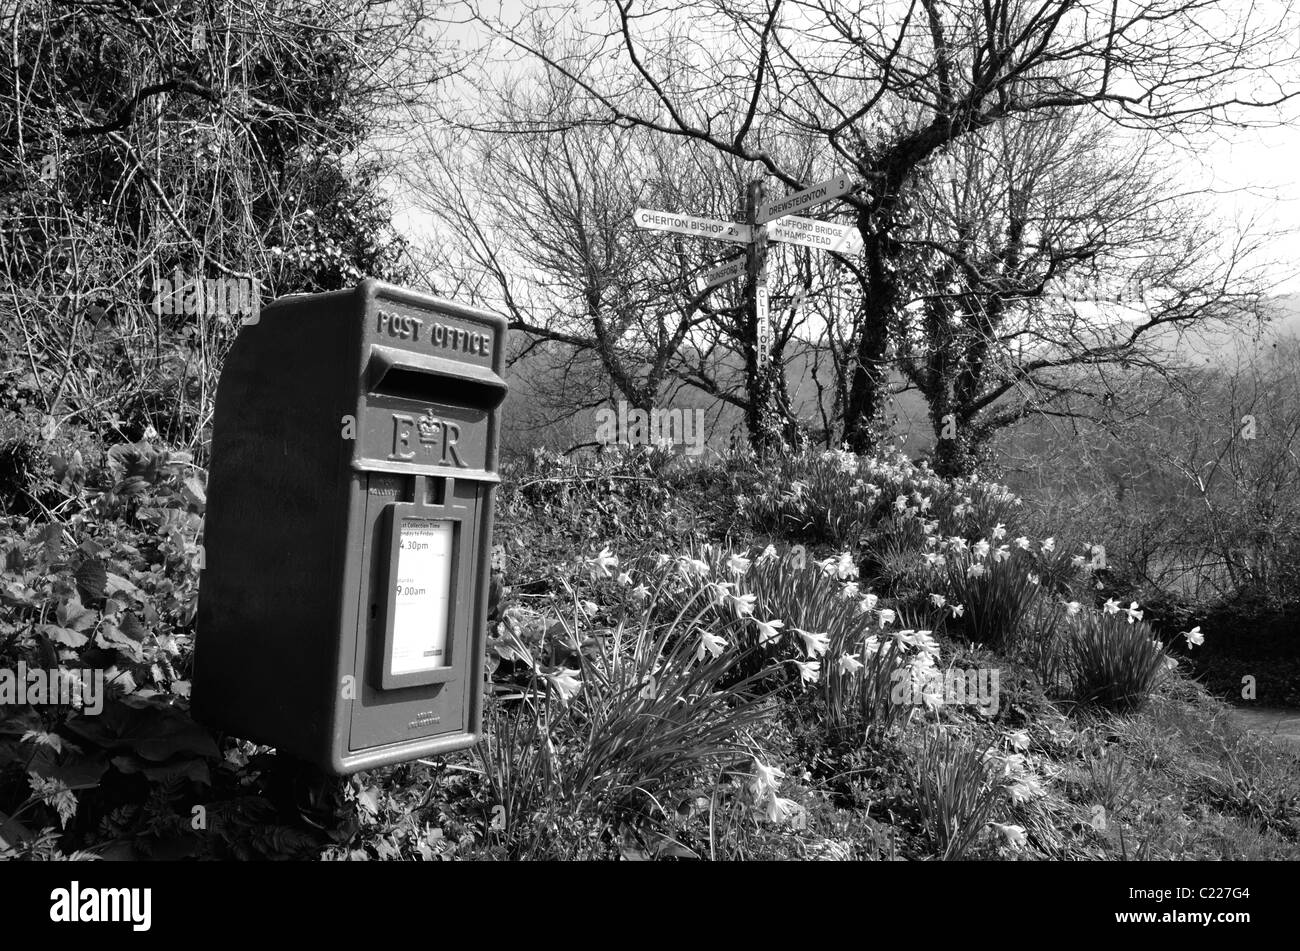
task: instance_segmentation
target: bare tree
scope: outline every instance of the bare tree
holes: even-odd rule
[[[503,312],[526,339],[514,359],[530,361],[531,387],[543,362],[548,376],[573,381],[575,368],[598,362],[610,386],[540,387],[554,392],[553,405],[579,413],[619,394],[635,407],[648,410],[668,387],[684,384],[744,412],[755,434],[763,408],[774,402],[765,387],[785,392],[783,351],[794,337],[795,301],[817,292],[778,274],[773,282],[776,330],[771,362],[761,367],[751,345],[755,335],[736,284],[705,288],[697,280],[705,270],[740,252],[739,246],[670,233],[641,231],[633,225],[633,210],[642,206],[734,220],[746,184],[742,164],[709,148],[668,140],[644,129],[611,127],[587,121],[587,102],[543,81],[523,89],[523,84],[480,99],[478,130],[432,130],[409,174],[413,202],[431,216],[441,236],[430,242],[423,258],[431,284]],[[787,397],[779,410],[786,437],[794,440],[797,425]],[[545,349],[546,361],[533,359]]]
[[[1056,111],[1015,118],[964,137],[933,161],[916,191],[915,206],[921,220],[905,243],[914,252],[922,281],[900,313],[896,336],[899,369],[926,399],[936,440],[936,469],[947,475],[969,475],[993,433],[1033,412],[1068,416],[1083,413],[1142,413],[1152,390],[1117,392],[1124,382],[1140,375],[1106,373],[1108,367],[1142,368],[1158,375],[1173,369],[1164,337],[1210,320],[1230,325],[1261,318],[1262,277],[1246,263],[1262,236],[1232,244],[1194,204],[1199,195],[1182,191],[1158,160],[1159,150],[1145,138],[1115,135],[1112,127],[1080,112]]]
[[[1091,112],[1121,127],[1176,135],[1221,124],[1266,121],[1297,92],[1294,10],[1284,2],[1266,10],[1211,0],[1139,0],[1122,4],[1092,0],[938,0],[856,7],[824,0],[716,0],[703,4],[614,2],[605,24],[573,24],[569,34],[520,29],[469,6],[470,16],[506,46],[533,57],[599,107],[601,116],[614,127],[640,126],[761,166],[777,185],[794,189],[809,183],[808,169],[793,169],[753,141],[756,124],[822,140],[826,157],[851,169],[862,187],[848,202],[865,245],[861,257],[849,264],[858,286],[853,363],[843,414],[846,440],[857,451],[872,447],[872,424],[888,391],[889,346],[912,291],[914,192],[928,162],[965,137],[1019,117],[1068,110]]]

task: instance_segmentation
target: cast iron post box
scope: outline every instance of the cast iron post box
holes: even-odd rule
[[[192,697],[195,718],[219,730],[256,740],[340,774],[470,746],[480,738],[484,647],[500,405],[507,391],[502,372],[506,325],[502,317],[368,279],[354,290],[278,299],[238,334],[219,381],[213,422]]]

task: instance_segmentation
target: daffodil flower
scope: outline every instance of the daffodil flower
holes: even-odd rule
[[[1043,553],[1050,553],[1054,551],[1055,545],[1054,537],[1050,537],[1043,539],[1040,546]]]
[[[1065,603],[1067,615],[1072,617],[1077,615],[1081,608],[1081,602],[1073,601]]]
[[[617,583],[624,586],[630,585],[632,583],[632,579],[629,573],[621,571],[617,577]]]
[[[982,558],[986,556],[990,550],[990,546],[988,541],[984,539],[980,539],[976,544],[972,546],[972,551],[977,557]]]
[[[784,622],[780,620],[772,620],[765,622],[754,619],[758,630],[760,643],[765,644],[771,641],[779,638],[779,629],[784,627]]]
[[[807,662],[795,660],[793,662],[799,670],[801,682],[805,684],[818,682],[820,675],[820,661],[809,661]]]
[[[845,653],[840,656],[838,662],[838,666],[840,674],[845,674],[852,675],[863,669],[864,665],[857,657],[851,654]]]
[[[885,608],[879,610],[879,623],[882,628],[894,622],[896,618],[896,612],[891,609]]]
[[[757,595],[750,593],[744,594],[734,594],[728,595],[728,603],[731,608],[738,617],[747,617],[752,615],[756,603]]]
[[[543,671],[543,677],[556,691],[559,695],[561,700],[566,702],[579,693],[582,685],[576,671],[564,667],[560,667],[553,671]]]
[[[1018,825],[990,822],[995,830],[1006,842],[1008,846],[1014,849],[1020,848],[1027,844],[1027,837],[1024,828]]]
[[[769,561],[776,560],[778,556],[775,547],[769,543],[765,548],[761,554],[757,557],[756,562],[761,564]]]
[[[768,798],[764,804],[766,816],[771,822],[784,822],[796,815],[800,810],[799,805],[793,800],[773,795]]]
[[[612,554],[607,544],[597,555],[587,560],[587,564],[596,576],[606,578],[611,576],[613,568],[617,567],[619,563],[618,557]]]
[[[1020,536],[1015,539],[1015,545],[1022,550],[1028,550],[1030,545],[1030,541],[1028,537],[1024,536]]]
[[[953,617],[958,618],[962,617],[964,613],[964,605],[952,605],[951,610]]]
[[[683,573],[689,577],[692,573],[700,577],[704,577],[708,575],[710,568],[709,564],[705,561],[687,556],[681,556],[678,560],[679,565]]]
[[[929,596],[933,605],[937,608],[943,608],[947,603],[945,595],[939,594],[932,594]]]
[[[730,583],[709,582],[704,585],[704,590],[708,596],[710,604],[717,605],[725,603],[731,587]]]
[[[1137,620],[1143,620],[1143,612],[1138,609],[1138,603],[1134,601],[1124,610],[1128,618],[1128,623],[1132,624]]]
[[[968,577],[981,577],[985,574],[987,570],[984,565],[977,563],[973,563],[968,566],[967,573]]]
[[[1193,627],[1189,632],[1182,632],[1188,642],[1189,646],[1201,646],[1204,642],[1205,638],[1199,626]]]
[[[786,775],[783,771],[776,767],[765,764],[754,758],[755,773],[751,788],[757,800],[764,800],[769,794],[774,794],[779,787],[780,782]]]
[[[1105,613],[1113,615],[1118,613],[1120,609],[1120,605],[1115,599],[1108,599],[1103,606]]]
[[[995,540],[1000,540],[1006,536],[1006,532],[1005,523],[997,523],[991,534],[994,541]]]
[[[1036,585],[1040,585],[1040,577],[1037,573],[1029,572],[1027,575],[1027,579],[1030,584]]]
[[[649,590],[645,584],[642,583],[637,585],[630,591],[630,595],[634,601],[639,602],[646,600],[649,594]]]
[[[829,648],[829,633],[810,633],[798,629],[794,629],[804,642],[805,653],[810,656],[822,656]]]
[[[723,638],[708,631],[702,631],[701,636],[701,642],[696,651],[695,658],[698,662],[702,660],[706,651],[715,659],[721,655],[727,646],[727,641]]]
[[[731,554],[727,560],[727,566],[729,571],[734,574],[742,575],[749,571],[752,562],[749,559],[737,554]]]

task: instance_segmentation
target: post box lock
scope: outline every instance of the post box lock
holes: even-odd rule
[[[461,748],[476,742],[481,731],[482,679],[500,407],[508,389],[501,375],[507,327],[498,315],[368,280],[354,290],[283,298],[262,311],[260,322],[241,331],[223,368],[215,406],[193,687],[195,717],[218,729],[262,742],[339,774]],[[340,419],[356,423],[340,436]]]

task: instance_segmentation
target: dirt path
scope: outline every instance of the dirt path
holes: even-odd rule
[[[1262,708],[1234,707],[1233,718],[1243,728],[1261,735],[1267,735],[1300,748],[1300,710],[1283,708]]]

